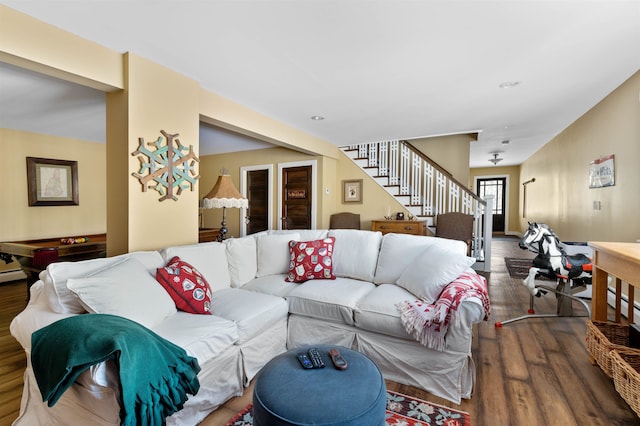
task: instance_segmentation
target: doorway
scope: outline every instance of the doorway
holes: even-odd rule
[[[485,177],[483,178],[476,178],[476,194],[483,199],[489,196],[493,196],[494,200],[493,211],[493,220],[492,224],[493,228],[493,232],[500,232],[504,233],[506,231],[507,203],[507,177]]]
[[[279,229],[315,229],[315,201],[316,197],[314,189],[316,185],[315,162],[315,161],[279,164],[279,210],[280,214]]]
[[[272,229],[272,217],[273,205],[272,196],[273,192],[272,177],[273,165],[260,165],[254,166],[241,167],[241,185],[243,196],[248,199],[249,208],[241,212],[241,235],[244,236],[267,230]]]

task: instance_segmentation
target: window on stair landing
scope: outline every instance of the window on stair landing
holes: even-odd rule
[[[478,178],[476,190],[477,195],[484,199],[487,196],[494,196],[493,217],[493,232],[505,232],[506,201],[506,180],[505,176],[500,178]]]

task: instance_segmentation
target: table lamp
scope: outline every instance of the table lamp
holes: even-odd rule
[[[207,209],[218,208],[223,208],[223,216],[218,241],[225,240],[227,231],[226,224],[226,208],[248,208],[248,199],[244,198],[236,189],[233,183],[230,175],[228,175],[226,170],[222,168],[221,174],[218,178],[216,183],[210,192],[206,195],[202,201],[202,207]]]

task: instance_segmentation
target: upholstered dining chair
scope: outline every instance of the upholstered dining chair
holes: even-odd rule
[[[474,216],[457,212],[449,212],[451,213],[439,214],[436,218],[436,232],[434,236],[439,237],[464,241],[467,245],[467,254],[470,255],[473,236],[473,228]]]
[[[329,229],[360,229],[360,215],[358,214],[347,212],[343,212],[339,213],[333,214],[330,217],[330,222]]]

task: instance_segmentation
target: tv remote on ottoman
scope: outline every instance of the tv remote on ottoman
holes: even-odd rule
[[[341,356],[340,352],[336,348],[332,348],[329,352],[329,354],[334,365],[336,369],[343,370],[345,370],[348,366],[348,364],[345,359]]]
[[[302,352],[297,354],[297,358],[302,366],[302,367],[306,369],[310,369],[314,368],[314,366],[311,360],[307,354],[307,353]]]
[[[308,350],[309,359],[310,358],[314,368],[323,368],[326,366],[325,365],[321,357],[317,348],[312,348]]]

